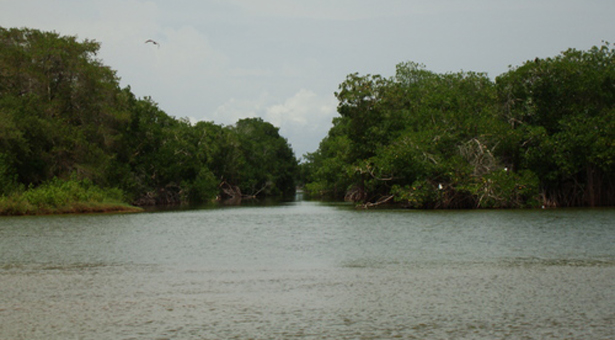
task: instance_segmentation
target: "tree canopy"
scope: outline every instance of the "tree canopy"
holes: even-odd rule
[[[395,76],[388,78],[377,75],[350,74],[337,91],[339,117],[334,119],[333,126],[317,151],[307,155],[308,164],[302,165],[307,191],[312,195],[341,197],[370,206],[395,200],[409,207],[426,208],[446,208],[558,206],[588,206],[611,205],[615,204],[615,122],[615,52],[608,43],[587,51],[569,50],[556,57],[529,61],[492,80],[486,74],[466,72],[440,74],[429,71],[422,65],[410,62],[398,64]]]
[[[232,186],[239,195],[257,196],[290,194],[294,192],[297,161],[290,146],[274,126],[259,119],[243,119],[233,126],[223,126],[208,122],[191,123],[185,119],[178,119],[163,112],[151,98],[136,98],[129,87],[121,89],[116,72],[95,58],[101,44],[89,40],[79,41],[74,37],[30,29],[6,29],[0,27],[0,196],[51,182],[54,178],[65,179],[90,180],[93,184],[106,188],[117,187],[124,192],[128,201],[141,205],[210,201],[224,193],[224,185]]]
[[[349,74],[336,91],[339,115],[316,151],[305,156],[306,162],[299,165],[287,140],[280,135],[278,128],[259,118],[243,119],[228,127],[205,121],[194,123],[168,115],[149,97],[137,98],[129,87],[121,88],[116,72],[96,58],[100,43],[33,29],[0,29],[0,197],[40,187],[41,196],[54,191],[48,186],[62,180],[81,185],[77,191],[99,186],[115,200],[120,191],[126,201],[139,205],[170,204],[293,194],[299,176],[310,196],[342,198],[369,206],[392,202],[415,208],[500,208],[550,206],[600,206],[615,205],[615,50],[608,43],[583,51],[570,49],[550,58],[530,60],[491,80],[486,74],[473,72],[435,73],[414,62],[399,63],[393,76]]]

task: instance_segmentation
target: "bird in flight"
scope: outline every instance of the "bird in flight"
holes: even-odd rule
[[[151,43],[155,45],[159,48],[160,46],[161,45],[157,42],[151,39],[149,39],[145,41],[146,45],[147,43]]]

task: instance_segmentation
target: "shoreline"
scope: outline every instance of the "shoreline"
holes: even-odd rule
[[[146,211],[142,208],[120,203],[74,203],[76,204],[56,208],[42,207],[34,209],[25,209],[21,211],[17,210],[9,209],[6,211],[0,211],[0,217],[23,216],[34,216],[57,215],[86,214],[124,213],[138,213]]]

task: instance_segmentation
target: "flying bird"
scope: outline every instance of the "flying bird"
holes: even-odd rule
[[[157,42],[151,39],[149,39],[145,41],[146,45],[147,43],[151,43],[155,45],[159,48],[160,46],[161,45]]]

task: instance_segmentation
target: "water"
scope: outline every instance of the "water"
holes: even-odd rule
[[[615,210],[465,211],[413,211],[393,210],[359,211],[345,205],[301,201],[274,206],[256,206],[135,214],[0,218],[0,339],[463,339],[615,339]]]

